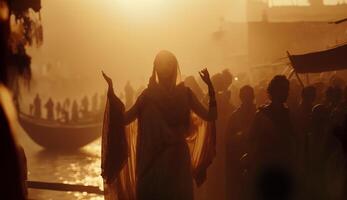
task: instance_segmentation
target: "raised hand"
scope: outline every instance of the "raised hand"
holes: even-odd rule
[[[102,74],[109,87],[109,88],[113,88],[113,84],[112,79],[108,76],[102,71]]]
[[[210,81],[210,76],[208,71],[206,68],[204,69],[200,71],[199,70],[199,74],[202,80],[209,86],[213,85],[212,84],[211,79]]]

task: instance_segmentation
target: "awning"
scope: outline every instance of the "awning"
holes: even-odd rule
[[[291,63],[293,67],[297,73],[317,73],[331,71],[347,69],[347,44],[345,44],[340,46],[330,49],[323,51],[316,52],[300,55],[288,55]]]

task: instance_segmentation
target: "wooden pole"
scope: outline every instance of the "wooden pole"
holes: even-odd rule
[[[288,77],[288,79],[291,79],[295,72],[294,69],[292,69]]]
[[[74,184],[56,183],[47,182],[33,181],[27,181],[27,184],[28,188],[37,189],[51,190],[60,191],[67,191],[84,192],[97,194],[102,195],[105,193],[98,187],[96,186],[87,186]]]
[[[297,79],[298,79],[299,82],[302,87],[304,88],[304,85],[298,74],[294,71],[295,74]]]

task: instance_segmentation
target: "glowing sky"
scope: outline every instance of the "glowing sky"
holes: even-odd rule
[[[193,74],[197,75],[197,71],[203,67],[207,67],[213,72],[219,71],[223,66],[215,65],[218,52],[212,44],[211,34],[219,29],[222,18],[232,21],[244,21],[246,17],[246,0],[53,0],[51,1],[42,1],[42,9],[41,13],[44,30],[44,45],[39,49],[31,52],[33,56],[33,68],[50,63],[56,68],[58,62],[61,71],[74,71],[82,74],[86,73],[95,76],[95,80],[101,82],[100,69],[104,70],[120,84],[124,84],[128,80],[134,80],[135,84],[146,84],[152,68],[152,62],[156,53],[162,49],[167,49],[175,53],[178,58],[182,73],[189,75]],[[293,1],[291,0],[277,0],[283,4]],[[300,4],[304,4],[307,0],[294,0]],[[333,3],[337,0],[326,0],[327,3]]]

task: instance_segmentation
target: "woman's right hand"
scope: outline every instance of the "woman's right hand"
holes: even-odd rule
[[[113,84],[112,79],[108,76],[102,71],[102,74],[104,78],[107,83],[109,88],[113,88]]]

